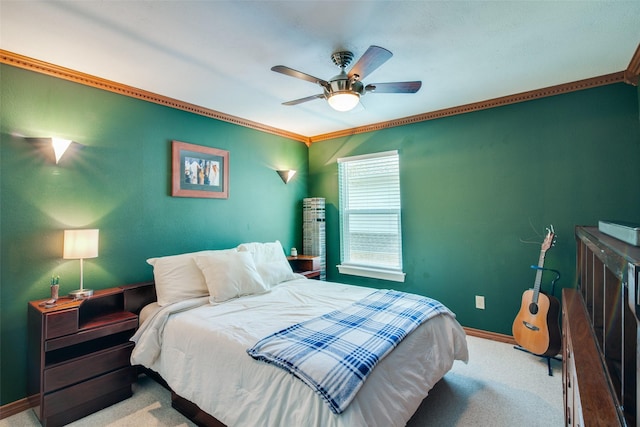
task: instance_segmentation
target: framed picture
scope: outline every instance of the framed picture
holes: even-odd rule
[[[224,150],[176,141],[172,141],[172,196],[177,197],[212,198],[220,198],[227,199],[229,191],[229,152]]]

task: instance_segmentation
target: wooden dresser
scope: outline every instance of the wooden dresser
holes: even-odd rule
[[[640,310],[638,283],[640,268],[640,248],[630,245],[600,232],[597,227],[576,227],[578,290],[563,289],[563,384],[566,424],[570,426],[597,426],[636,425],[639,392],[637,380],[638,366],[638,314]]]

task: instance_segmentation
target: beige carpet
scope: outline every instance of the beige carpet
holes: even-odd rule
[[[546,360],[515,350],[511,345],[468,336],[470,363],[455,362],[454,367],[434,388],[409,423],[408,427],[441,426],[564,426],[561,369],[561,362],[552,361],[554,376],[548,376]],[[69,425],[73,427],[148,427],[172,427],[195,426],[170,407],[170,393],[150,379],[143,376],[135,387],[133,397]],[[35,427],[40,425],[32,409],[0,421],[0,427]]]
[[[549,376],[546,359],[516,350],[511,345],[468,336],[470,359],[468,364],[455,362],[453,368],[432,390],[408,424],[409,427],[439,426],[564,426],[564,418],[562,384],[562,365],[560,361],[552,360],[553,376]]]

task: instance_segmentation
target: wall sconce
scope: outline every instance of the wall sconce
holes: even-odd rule
[[[52,137],[51,140],[55,156],[56,165],[57,164],[68,148],[72,142],[71,140],[64,139]]]
[[[98,256],[98,251],[99,229],[86,229],[82,230],[64,230],[64,240],[63,259],[80,259],[80,289],[72,291],[69,295],[77,299],[81,299],[89,297],[93,294],[93,290],[84,289],[83,284],[83,260],[86,258],[94,258]]]
[[[53,151],[55,162],[57,165],[64,154],[66,153],[74,141],[55,137],[25,137],[25,140],[33,144],[43,153],[46,158],[51,159],[51,148]],[[75,143],[74,145],[80,147],[80,144]]]
[[[285,184],[287,184],[293,177],[296,173],[296,170],[277,170],[277,172]]]

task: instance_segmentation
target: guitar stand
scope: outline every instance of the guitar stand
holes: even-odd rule
[[[541,357],[547,360],[548,372],[548,376],[553,376],[553,372],[551,366],[551,359],[556,360],[562,362],[562,359],[557,356],[543,356],[533,353],[518,345],[515,345],[514,349],[537,356]],[[555,293],[555,283],[560,279],[560,274],[557,270],[539,267],[534,265],[530,265],[532,269],[544,270],[553,272],[557,275],[551,282],[551,295],[553,296]]]
[[[525,349],[520,346],[516,345],[514,349],[537,356],[541,357],[547,360],[548,372],[548,376],[553,376],[553,371],[551,367],[551,359],[556,360],[562,362],[562,359],[556,356],[541,356],[531,352]]]

